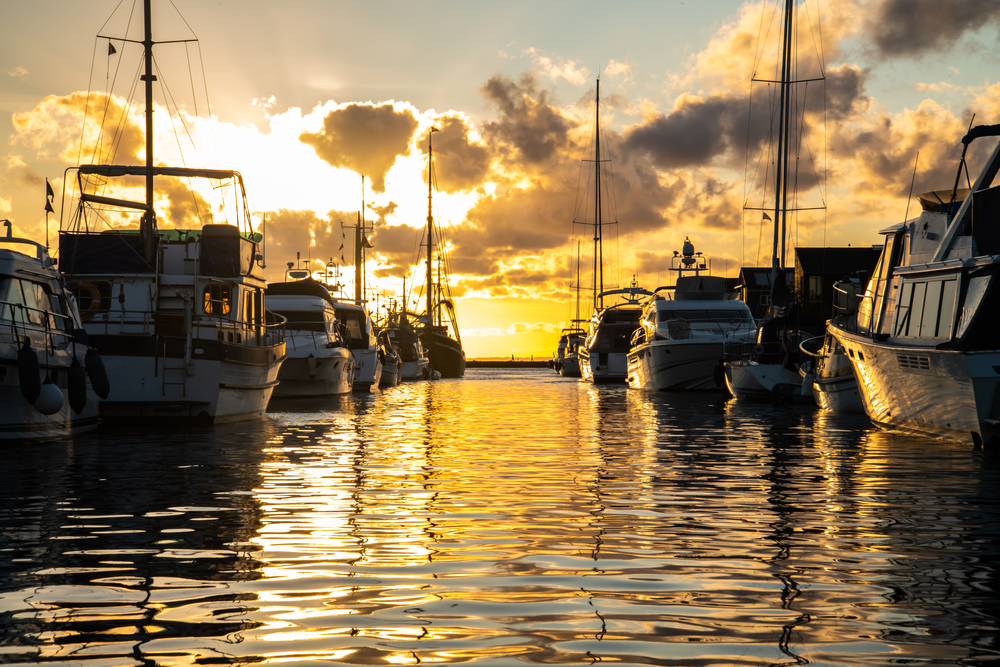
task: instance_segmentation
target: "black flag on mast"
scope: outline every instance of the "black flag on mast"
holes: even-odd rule
[[[110,56],[116,54],[117,52],[111,41],[109,39],[108,48],[108,56]]]
[[[54,192],[46,177],[45,181],[46,189],[46,196],[45,211],[48,213],[55,213],[51,203],[54,198]]]

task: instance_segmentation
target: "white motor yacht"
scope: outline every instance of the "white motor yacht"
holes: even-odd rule
[[[354,391],[368,392],[380,385],[383,369],[374,325],[367,309],[362,304],[342,299],[335,299],[336,318],[341,325],[347,344],[354,356],[356,364],[353,386]]]
[[[99,392],[107,396],[107,378],[99,357],[86,344],[86,336],[82,329],[76,304],[43,245],[27,239],[13,237],[11,223],[6,220],[7,234],[0,238],[0,441],[34,441],[54,439],[97,429]]]
[[[953,189],[920,195],[921,215],[883,230],[884,250],[854,319],[829,326],[851,361],[862,393],[865,411],[875,424],[888,428],[956,440],[972,441],[977,446],[1000,443],[1000,235],[996,222],[1000,214],[1000,185],[993,185],[1000,166],[1000,147],[998,143],[969,191]],[[964,148],[957,172],[961,175],[968,145],[977,138],[1000,136],[1000,125],[974,127],[963,139]]]
[[[274,392],[274,397],[335,395],[350,393],[353,387],[355,372],[355,358],[341,334],[336,315],[336,303],[325,286],[311,278],[269,284],[265,294],[265,305],[269,311],[285,318],[287,357],[280,368],[278,376],[279,383]]]
[[[751,340],[755,325],[749,307],[726,289],[725,278],[701,274],[710,271],[707,262],[699,253],[695,254],[693,244],[686,238],[681,256],[675,253],[673,270],[679,272],[674,287],[657,289],[643,308],[639,328],[633,336],[632,347],[627,356],[629,385],[633,388],[659,390],[718,390],[722,386],[717,371],[722,362],[725,342]]]
[[[399,353],[399,381],[411,381],[432,379],[432,371],[431,366],[418,331],[413,329],[409,324],[409,319],[405,313],[398,315],[395,320],[386,330],[392,345]]]

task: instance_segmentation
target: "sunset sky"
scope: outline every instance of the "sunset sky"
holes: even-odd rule
[[[687,236],[712,260],[713,274],[735,276],[740,266],[769,265],[771,227],[762,227],[755,182],[767,173],[767,130],[747,119],[767,111],[768,85],[750,80],[772,78],[781,10],[772,2],[669,0],[653,2],[297,2],[153,0],[154,40],[200,40],[156,47],[155,162],[238,170],[244,175],[255,227],[267,215],[267,278],[278,281],[297,251],[318,268],[333,257],[353,295],[353,239],[340,226],[354,223],[362,204],[361,173],[365,173],[365,217],[375,225],[367,267],[374,308],[400,296],[404,276],[422,290],[419,245],[427,210],[426,152],[428,129],[435,126],[435,212],[448,252],[452,287],[467,356],[551,356],[561,329],[573,315],[577,243],[581,243],[585,314],[590,306],[592,231],[573,222],[588,214],[587,200],[596,78],[601,77],[602,146],[611,151],[614,209],[603,214],[619,223],[605,229],[605,288],[627,285],[633,276],[648,289],[669,283],[670,257]],[[878,230],[903,219],[916,163],[914,193],[952,187],[968,122],[1000,124],[1000,73],[995,62],[1000,40],[1000,4],[994,0],[811,0],[797,7],[798,78],[826,78],[801,87],[804,134],[797,155],[801,208],[826,207],[797,217],[788,247],[879,243]],[[0,217],[13,219],[16,235],[45,240],[44,178],[58,193],[49,231],[54,240],[62,205],[72,211],[73,198],[60,202],[65,170],[99,151],[104,162],[141,164],[144,156],[141,84],[132,92],[139,70],[138,47],[96,36],[141,38],[141,1],[0,0],[5,32],[0,51]],[[187,184],[165,181],[156,209],[162,225],[186,227],[195,219]],[[980,141],[969,154],[973,179],[992,143]],[[200,192],[217,223],[227,219],[210,192]]]

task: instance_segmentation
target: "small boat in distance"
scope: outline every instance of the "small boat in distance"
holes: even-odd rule
[[[562,329],[554,362],[555,369],[562,377],[581,377],[579,349],[586,339],[587,331],[580,326],[587,321],[580,318],[580,243],[578,243],[576,283],[574,287],[576,291],[576,301],[575,318],[570,322],[572,326]]]
[[[265,292],[265,307],[272,313],[285,319],[287,357],[280,368],[278,376],[279,383],[273,394],[274,398],[336,395],[350,393],[353,387],[355,371],[355,358],[341,334],[340,325],[336,318],[336,303],[326,286],[310,277],[297,280],[288,280],[293,265],[290,262],[285,282],[269,284]]]
[[[12,223],[5,220],[6,236],[0,238],[0,441],[33,441],[50,440],[91,431],[98,427],[98,395],[108,396],[107,378],[96,352],[88,348],[76,303],[44,246],[31,240],[14,237]]]
[[[385,331],[392,345],[398,352],[400,363],[399,377],[400,381],[413,381],[433,379],[434,375],[430,361],[422,343],[422,338],[418,330],[410,324],[410,319],[416,317],[412,313],[402,312],[390,315],[390,322]]]
[[[466,365],[466,360],[460,337],[454,305],[451,299],[443,297],[447,283],[441,280],[441,264],[443,257],[438,253],[438,280],[434,282],[434,250],[432,198],[433,164],[432,135],[437,129],[432,127],[428,135],[428,206],[426,248],[426,314],[421,318],[423,326],[420,332],[421,342],[431,366],[443,378],[460,378],[464,376]]]
[[[711,276],[709,264],[686,237],[681,256],[675,251],[671,270],[678,273],[673,287],[658,288],[646,303],[640,321],[641,327],[635,331],[627,357],[629,386],[633,388],[655,390],[721,390],[721,383],[716,371],[722,362],[725,342],[734,340],[745,341],[751,339],[755,324],[749,307],[726,288],[725,278]]]
[[[379,388],[387,388],[397,386],[401,380],[401,370],[402,362],[398,350],[393,344],[387,331],[383,329],[377,334],[379,356],[382,366],[382,371]]]

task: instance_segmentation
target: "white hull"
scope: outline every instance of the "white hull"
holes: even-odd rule
[[[976,351],[937,350],[933,348],[878,344],[867,338],[835,329],[834,333],[851,358],[861,392],[865,411],[874,423],[882,427],[963,441],[979,438],[984,443],[1000,437],[1000,377],[996,369],[1000,367],[1000,350]]]
[[[581,375],[585,380],[595,384],[614,383],[625,383],[627,379],[627,353],[597,353],[581,354],[579,358]]]
[[[364,349],[356,349],[352,350],[355,360],[355,375],[352,390],[356,391],[367,392],[380,385],[382,373],[382,364],[378,357],[378,350],[375,346]]]
[[[559,370],[561,376],[566,377],[581,377],[581,366],[579,357],[575,354],[566,356],[562,359]]]
[[[101,403],[101,416],[108,418],[177,418],[194,419],[217,423],[261,418],[278,380],[277,376],[282,360],[277,358],[267,365],[254,365],[216,360],[192,360],[190,373],[185,371],[183,359],[128,355],[102,354],[111,387],[108,398]]]
[[[402,361],[400,368],[400,381],[411,381],[426,380],[430,378],[430,363],[425,359],[417,361]]]
[[[631,388],[654,390],[721,390],[715,379],[715,372],[723,357],[723,342],[704,342],[688,339],[664,341],[659,340],[643,344],[633,349],[628,355],[628,381]]]
[[[802,392],[802,379],[797,372],[791,371],[779,364],[759,364],[751,363],[743,364],[725,363],[725,382],[731,394],[739,400],[757,400],[770,401],[778,399],[813,400],[811,396],[805,396]]]
[[[342,348],[323,348],[312,351],[310,355],[304,357],[300,354],[290,353],[288,357],[282,364],[278,374],[279,385],[274,389],[273,397],[304,396],[322,396],[351,393],[353,384],[355,362],[350,350]]]
[[[98,426],[98,410],[99,400],[92,390],[88,379],[86,405],[79,415],[69,407],[69,395],[66,382],[66,371],[71,360],[65,351],[50,356],[50,365],[40,364],[40,377],[43,378],[50,369],[55,371],[56,384],[63,396],[63,406],[54,414],[44,415],[24,398],[20,390],[16,348],[9,344],[0,345],[0,424],[0,441],[38,441],[58,439],[95,430]]]
[[[864,412],[863,402],[857,382],[853,375],[828,378],[816,377],[813,381],[812,394],[815,401],[822,409],[838,412]]]
[[[393,364],[384,364],[382,367],[382,372],[379,387],[390,387],[397,386],[400,381],[400,365],[398,362]]]

